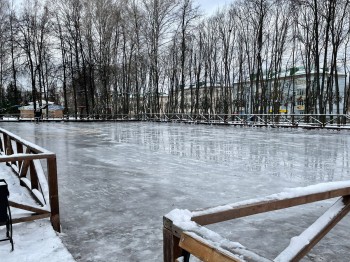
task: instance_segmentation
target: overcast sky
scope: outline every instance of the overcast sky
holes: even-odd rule
[[[214,13],[218,8],[223,7],[227,2],[227,4],[232,2],[232,0],[196,0],[196,2],[200,5],[201,9],[202,9],[209,15]]]

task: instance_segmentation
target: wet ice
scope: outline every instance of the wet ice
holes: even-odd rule
[[[64,233],[63,240],[77,261],[162,261],[162,216],[176,208],[191,210],[225,204],[280,192],[288,188],[310,185],[322,182],[347,180],[350,176],[349,161],[349,131],[331,131],[321,130],[240,128],[177,124],[138,123],[44,123],[39,125],[31,123],[3,123],[2,126],[12,132],[57,154],[59,181],[61,221]],[[211,226],[217,232],[254,250],[269,258],[273,258],[288,245],[290,238],[299,234],[320,215],[331,202],[291,209],[289,212],[275,212]],[[320,259],[342,261],[350,251],[347,241],[348,230],[343,230],[350,220],[347,216],[310,254],[306,260],[320,261]]]

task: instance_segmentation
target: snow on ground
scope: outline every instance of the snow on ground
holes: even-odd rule
[[[14,251],[11,252],[11,245],[9,241],[0,242],[0,257],[1,262],[24,262],[47,261],[53,262],[70,261],[74,261],[73,257],[68,251],[57,234],[52,227],[49,219],[42,219],[31,222],[15,224],[13,226],[13,231]],[[28,194],[27,190],[19,185],[19,180],[15,177],[10,169],[4,163],[0,163],[0,179],[5,179],[8,184],[10,195],[10,200],[20,203],[35,204],[35,203]],[[6,226],[0,226],[0,239],[6,238]],[[12,217],[16,217],[21,211],[17,209],[11,208]]]
[[[164,123],[2,123],[2,127],[57,154],[61,221],[64,234],[62,240],[77,261],[162,261],[162,217],[175,208],[192,210],[223,205],[282,192],[288,188],[301,187],[325,182],[350,180],[350,137],[348,131],[314,130],[193,125]],[[262,256],[273,259],[289,244],[291,238],[298,235],[318,218],[335,200],[322,202],[207,226],[232,242],[238,242]],[[304,261],[346,261],[350,252],[348,237],[350,231],[348,216],[334,229],[310,252]]]

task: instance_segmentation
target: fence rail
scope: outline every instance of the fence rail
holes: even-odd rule
[[[56,154],[55,154],[32,143],[28,142],[0,127],[0,163],[5,163],[12,168],[12,171],[17,175],[21,185],[26,187],[30,192],[34,200],[38,203],[40,207],[32,206],[11,201],[10,202],[10,206],[28,211],[33,212],[31,215],[13,219],[14,224],[15,223],[30,221],[46,217],[50,217],[53,228],[60,233],[59,203],[58,194]],[[47,167],[47,173],[46,175],[40,161],[46,161]]]
[[[79,115],[75,116],[71,115],[66,115],[60,118],[43,118],[39,119],[31,118],[24,118],[19,115],[2,115],[0,121],[75,121],[79,122],[98,121],[144,121],[167,122],[177,122],[203,124],[217,124],[247,126],[260,126],[283,127],[323,128],[343,128],[350,127],[350,114],[211,114],[167,113],[143,113],[141,114],[103,114]]]
[[[217,207],[210,208],[198,211],[178,210],[174,210],[165,216],[163,220],[163,246],[164,262],[170,262],[177,261],[180,257],[186,262],[191,254],[204,261],[274,261],[278,262],[293,261],[299,261],[343,218],[347,215],[350,210],[350,181],[336,182],[327,183],[291,190],[287,192],[276,194],[263,198],[250,200]],[[278,255],[275,259],[271,260],[263,257],[249,250],[236,242],[232,242],[223,238],[216,233],[205,227],[205,225],[222,222],[242,217],[273,211],[324,200],[332,198],[338,198],[334,204],[308,228],[298,236],[293,238],[289,246]]]

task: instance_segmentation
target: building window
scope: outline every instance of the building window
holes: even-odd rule
[[[302,96],[305,94],[305,90],[303,89],[297,89],[297,95]]]
[[[304,105],[304,100],[300,99],[301,100],[297,100],[297,105],[302,105],[300,106]]]

